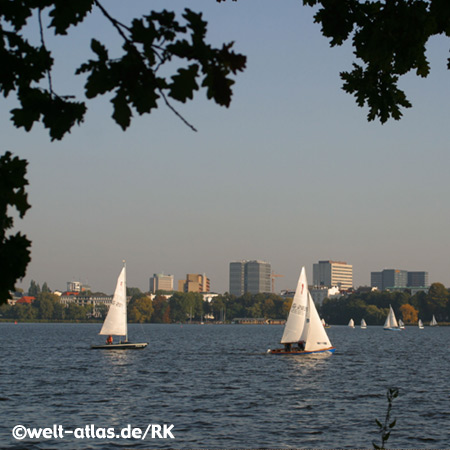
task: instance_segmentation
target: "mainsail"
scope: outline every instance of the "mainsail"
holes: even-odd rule
[[[384,325],[384,328],[398,328],[398,324],[393,310],[391,304],[390,306],[390,310]]]
[[[306,322],[302,335],[300,339],[305,341],[305,351],[314,351],[326,348],[331,347],[331,343],[325,330],[322,324],[313,300],[309,292],[308,293],[308,304]]]
[[[289,343],[295,343],[299,341],[303,333],[306,321],[306,317],[308,304],[308,288],[305,269],[303,266],[298,282],[297,287],[291,307],[288,318],[286,322],[283,335],[281,341],[282,344]]]
[[[102,335],[112,335],[127,336],[127,315],[126,292],[126,271],[125,264],[118,278],[116,287],[112,302],[109,309],[108,313],[101,330],[99,334]]]

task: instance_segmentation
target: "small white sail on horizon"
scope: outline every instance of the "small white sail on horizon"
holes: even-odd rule
[[[421,319],[418,320],[418,325],[419,329],[424,329],[424,327],[423,323]]]
[[[434,316],[433,314],[432,319],[430,323],[430,326],[438,326],[438,324],[436,320],[435,315]]]
[[[348,324],[348,327],[355,328],[354,324],[354,320],[352,319],[351,318]]]
[[[366,329],[367,327],[367,325],[364,319],[362,319],[361,322],[361,329]]]
[[[402,320],[400,319],[399,318],[398,324],[400,329],[405,329],[405,326]]]
[[[390,310],[385,322],[384,327],[385,330],[400,330],[393,310],[391,304],[390,306]]]

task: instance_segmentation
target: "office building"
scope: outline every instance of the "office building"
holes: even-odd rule
[[[325,261],[320,261],[313,265],[313,282],[314,286],[324,286],[330,288],[336,286],[343,290],[351,289],[353,286],[353,266],[344,262],[327,260]]]
[[[408,271],[408,287],[414,288],[417,287],[428,287],[429,285],[428,276],[428,272],[421,271],[417,271],[411,272]]]
[[[150,279],[150,291],[151,293],[155,293],[160,290],[165,291],[173,291],[173,285],[174,277],[173,275],[155,274]]]
[[[424,287],[428,287],[428,272],[409,272],[405,270],[395,269],[385,269],[380,272],[371,272],[371,286],[381,290],[390,290],[411,288]]]
[[[335,298],[340,296],[341,295],[338,287],[334,287],[330,288],[326,287],[314,287],[310,289],[310,293],[316,306],[321,306],[325,298]]]
[[[271,292],[271,266],[268,262],[256,260],[243,260],[230,263],[229,282],[229,293],[236,296],[241,296],[247,292],[254,294],[259,293],[267,293]]]
[[[204,274],[187,274],[185,280],[179,280],[178,285],[178,291],[183,292],[210,292],[210,279]]]

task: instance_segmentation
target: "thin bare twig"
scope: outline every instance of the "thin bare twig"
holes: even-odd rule
[[[180,119],[190,128],[195,132],[199,131],[191,124],[179,113],[171,106],[162,90],[160,89],[158,90],[165,102],[167,107]]]
[[[47,51],[46,45],[45,43],[43,30],[41,12],[42,14],[42,12],[41,8],[38,8],[38,19],[40,34],[41,44],[43,48]],[[53,91],[52,82],[51,71],[49,68],[46,72],[49,86],[49,90],[52,96],[56,95]]]

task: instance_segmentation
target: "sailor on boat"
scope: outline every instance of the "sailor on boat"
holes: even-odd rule
[[[113,344],[113,339],[112,335],[109,335],[107,339],[106,340],[106,344],[111,345]]]

